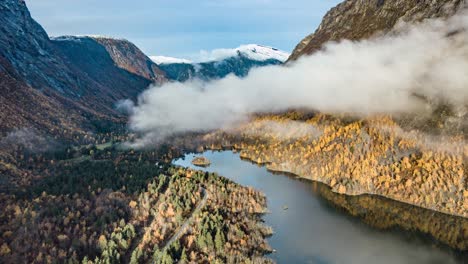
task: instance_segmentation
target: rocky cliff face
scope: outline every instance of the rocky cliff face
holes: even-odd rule
[[[84,131],[93,130],[95,123],[104,120],[115,122],[123,119],[118,112],[114,110],[114,105],[118,100],[135,97],[151,83],[165,81],[164,75],[155,64],[134,45],[126,41],[100,38],[64,38],[57,40],[51,40],[43,28],[33,20],[23,0],[1,0],[0,5],[0,91],[0,100],[3,104],[0,114],[0,135],[14,128],[33,127],[48,133],[59,130],[76,130],[80,128]]]
[[[300,56],[310,54],[320,49],[326,42],[333,41],[338,41],[342,39],[357,40],[368,38],[374,35],[387,33],[393,29],[395,25],[401,22],[416,22],[431,18],[443,18],[451,16],[465,5],[465,0],[421,0],[417,1],[413,0],[346,0],[328,12],[317,30],[312,34],[303,39],[296,47],[288,61],[297,60]]]
[[[139,76],[152,80],[158,83],[165,82],[164,74],[152,60],[148,57],[136,46],[132,43],[126,40],[117,39],[101,37],[94,37],[94,40],[104,46],[111,57],[117,66]]]
[[[5,0],[0,3],[0,35],[0,54],[12,64],[18,74],[30,85],[40,90],[50,88],[67,95],[72,96],[79,96],[82,92],[74,81],[75,77],[71,70],[62,60],[53,47],[46,33],[42,27],[32,19],[24,1],[16,0]],[[60,72],[59,76],[56,72]]]

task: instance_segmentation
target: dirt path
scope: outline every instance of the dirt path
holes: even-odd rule
[[[208,198],[208,193],[203,187],[202,189],[203,199],[201,200],[197,206],[193,211],[190,217],[179,227],[177,229],[174,234],[170,239],[165,242],[161,248],[162,251],[166,250],[172,243],[180,239],[187,231],[191,224],[192,224],[196,214],[201,210],[206,203]]]
[[[186,219],[182,225],[178,227],[170,239],[165,241],[161,247],[163,251],[167,249],[171,244],[182,237],[187,231],[190,226],[193,222],[195,216],[203,207],[206,203],[208,198],[208,193],[206,189],[202,188],[202,192],[203,198],[198,204],[192,212],[189,218]],[[136,248],[139,244],[146,231],[146,228],[143,228],[139,233],[133,240],[129,250],[127,252],[123,258],[123,263],[129,263],[130,261],[131,255]],[[153,220],[152,216],[149,220],[150,224]]]

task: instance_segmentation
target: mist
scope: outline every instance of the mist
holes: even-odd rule
[[[124,99],[126,100],[121,100],[116,103],[115,105],[115,109],[121,113],[124,114],[129,115],[133,114],[133,111],[135,107],[135,105],[133,101],[129,99]]]
[[[237,134],[241,134],[248,135],[252,137],[259,137],[266,138],[270,137],[275,138],[279,138],[285,140],[294,139],[298,139],[304,137],[313,138],[317,138],[322,135],[323,132],[317,127],[313,125],[303,122],[289,120],[280,122],[276,121],[266,120],[262,120],[257,122],[254,127],[248,126],[247,127],[243,126],[239,128],[230,129],[228,132]]]
[[[252,70],[247,77],[242,79],[231,75],[223,79],[209,82],[194,80],[184,83],[168,83],[160,87],[151,87],[141,94],[135,107],[131,110],[130,127],[134,130],[153,138],[163,138],[174,133],[205,131],[232,126],[248,119],[251,113],[258,113],[282,111],[293,108],[304,108],[329,113],[348,113],[357,115],[414,113],[423,114],[429,111],[429,104],[441,102],[453,105],[460,113],[464,113],[468,95],[468,33],[466,29],[468,25],[468,15],[463,13],[444,21],[440,20],[430,20],[414,26],[401,24],[392,33],[385,36],[357,42],[347,41],[336,43],[328,43],[323,50],[284,66],[271,66]]]
[[[12,150],[20,147],[30,152],[35,153],[40,153],[48,151],[53,149],[57,147],[58,143],[53,140],[54,139],[44,137],[40,133],[35,130],[31,128],[19,128],[21,129],[16,129],[8,133],[4,138],[0,138],[0,149],[7,149]]]

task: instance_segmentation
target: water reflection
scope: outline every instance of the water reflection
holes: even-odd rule
[[[238,155],[227,151],[222,152],[207,152],[203,154],[212,162],[211,166],[202,170],[216,172],[241,184],[254,187],[264,192],[268,199],[268,207],[271,213],[264,216],[265,223],[273,227],[275,233],[269,240],[270,245],[278,251],[270,256],[279,263],[344,263],[348,264],[383,263],[464,263],[464,258],[455,258],[453,252],[441,249],[410,232],[380,232],[340,212],[344,210],[363,219],[363,221],[373,226],[387,229],[399,224],[414,226],[418,225],[428,231],[434,225],[441,231],[441,238],[446,237],[448,241],[459,241],[466,243],[468,225],[465,219],[448,217],[440,219],[435,213],[428,211],[422,214],[412,207],[385,199],[374,198],[370,196],[350,197],[333,193],[324,185],[281,175],[273,174],[266,169],[241,160]],[[194,168],[190,161],[195,155],[187,155],[185,160],[181,159],[173,162],[178,165]],[[418,214],[422,217],[411,217]],[[328,204],[325,200],[333,202]],[[335,207],[342,209],[336,211]],[[288,209],[284,210],[285,205]]]

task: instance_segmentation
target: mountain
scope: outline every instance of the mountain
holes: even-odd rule
[[[78,67],[86,75],[105,87],[111,87],[117,98],[121,99],[128,98],[134,98],[152,82],[161,83],[165,80],[164,73],[160,70],[156,64],[132,43],[126,40],[95,36],[64,36],[60,37],[55,37],[51,39],[55,47],[60,50],[64,58],[71,64]]]
[[[62,37],[50,39],[45,30],[32,18],[24,0],[2,0],[0,4],[0,81],[0,101],[2,102],[0,116],[0,136],[16,128],[30,128],[68,138],[77,138],[73,133],[83,135],[99,127],[99,122],[125,122],[124,118],[113,108],[118,100],[135,97],[151,83],[159,83],[165,81],[164,72],[134,45],[128,41],[97,37]]]
[[[241,46],[235,49],[222,49],[214,50],[211,54],[207,54],[207,61],[195,63],[188,60],[168,57],[163,57],[159,56],[151,57],[166,74],[168,79],[182,82],[191,79],[196,78],[204,80],[219,79],[231,74],[241,77],[246,76],[251,68],[260,67],[271,65],[280,65],[288,58],[289,54],[274,48],[253,44]]]
[[[458,10],[465,5],[465,0],[421,0],[417,1],[399,0],[346,0],[332,9],[326,14],[317,30],[312,34],[303,39],[295,48],[288,61],[293,61],[304,55],[310,54],[320,49],[326,42],[333,41],[338,41],[343,39],[354,40],[359,40],[368,38],[378,34],[384,34],[390,31],[400,22],[416,22],[430,18],[443,18],[451,16]]]

